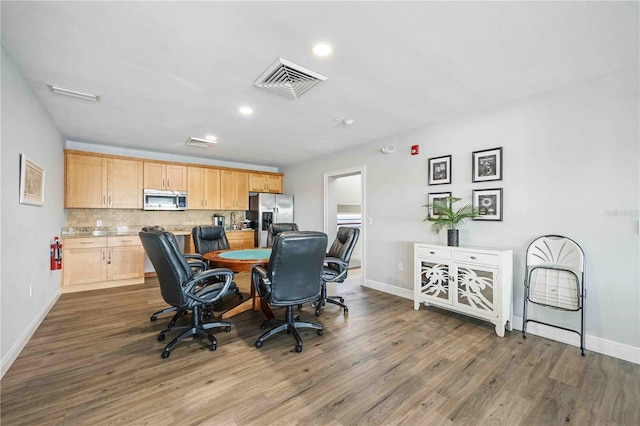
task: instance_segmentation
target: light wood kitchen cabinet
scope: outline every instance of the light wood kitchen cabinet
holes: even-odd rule
[[[176,164],[144,161],[144,172],[143,187],[146,189],[157,189],[170,190],[187,191],[187,166]]]
[[[144,283],[144,251],[138,235],[126,236],[71,238],[63,239],[63,259],[62,292],[71,292]]]
[[[249,189],[249,174],[250,173],[230,170],[220,170],[220,209],[225,210],[249,210],[249,201],[248,197]]]
[[[240,230],[236,231],[226,231],[226,235],[230,245],[230,249],[234,250],[245,249],[250,249],[255,248],[255,231],[251,230],[250,232],[249,230],[243,231]]]
[[[269,174],[265,173],[255,173],[253,172],[249,174],[249,191],[253,192],[272,193],[283,193],[283,188],[282,175]]]
[[[190,210],[215,210],[220,209],[220,188],[221,182],[219,169],[202,167],[193,167],[189,166],[187,169],[187,208]]]
[[[66,153],[65,158],[65,208],[125,208],[142,209],[143,161],[95,155],[88,155],[72,153]]]

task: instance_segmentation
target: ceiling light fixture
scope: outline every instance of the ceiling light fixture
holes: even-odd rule
[[[246,106],[242,106],[240,107],[239,108],[239,112],[244,115],[249,115],[253,114],[253,109],[250,107]]]
[[[52,84],[46,84],[50,91],[56,94],[64,95],[95,102],[100,102],[100,96],[95,94],[86,93],[60,87],[61,86],[56,86]]]
[[[322,57],[330,55],[332,52],[332,48],[330,45],[326,44],[316,44],[313,48],[312,50],[315,55],[318,56]]]
[[[338,122],[343,126],[344,126],[348,127],[354,124],[354,119],[339,117],[334,120]]]

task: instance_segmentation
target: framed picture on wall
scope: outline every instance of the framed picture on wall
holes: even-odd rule
[[[447,197],[451,197],[452,193],[450,192],[442,192],[438,193],[428,193],[428,218],[439,218],[439,213],[438,208],[435,204],[436,202],[440,202],[450,207],[451,207],[448,201]]]
[[[475,182],[502,180],[502,147],[472,152],[472,181]]]
[[[451,154],[446,156],[438,157],[428,159],[428,185],[449,184],[451,183]]]
[[[503,192],[502,188],[498,188],[492,189],[473,190],[472,194],[472,204],[474,208],[478,208],[480,213],[478,217],[477,217],[472,220],[501,221],[503,216],[502,211],[503,198],[502,197]]]
[[[39,206],[44,206],[44,182],[45,172],[38,164],[27,158],[25,154],[20,154],[20,165],[19,202],[23,204]]]

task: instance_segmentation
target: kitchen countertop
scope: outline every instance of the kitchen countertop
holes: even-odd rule
[[[98,237],[131,236],[137,235],[142,228],[142,226],[129,227],[130,226],[116,226],[112,227],[66,227],[61,229],[61,238],[75,238]],[[174,226],[168,225],[169,226],[164,226],[165,230],[181,236],[191,235],[193,226],[184,226],[178,225]],[[252,232],[256,230],[252,228],[250,229],[225,229],[225,232],[229,233],[234,232]]]

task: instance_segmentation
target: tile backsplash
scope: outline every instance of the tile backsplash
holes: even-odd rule
[[[213,221],[213,215],[225,215],[227,224],[231,225],[231,214],[235,213],[236,222],[243,220],[245,216],[245,211],[196,210],[178,211],[150,211],[130,209],[65,209],[67,227],[96,227],[98,220],[102,221],[102,227],[128,226],[134,228],[156,225],[167,227],[179,225],[184,226],[211,225]]]

